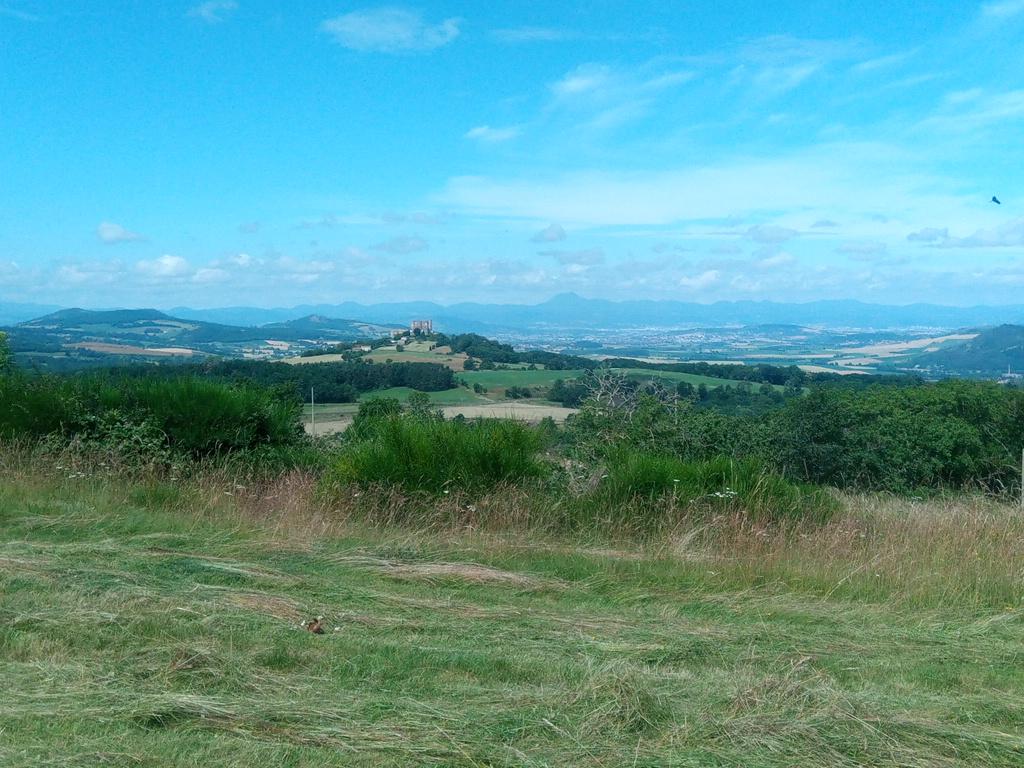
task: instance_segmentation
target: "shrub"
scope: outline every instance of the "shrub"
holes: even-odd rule
[[[471,422],[445,421],[433,418],[422,419],[389,414],[372,420],[368,417],[362,421],[360,432],[343,453],[334,470],[333,477],[337,482],[401,487],[406,490],[438,493],[452,489],[479,491],[502,483],[515,482],[544,475],[545,467],[537,456],[544,444],[540,433],[518,422],[493,420]]]
[[[990,490],[1019,489],[1020,456],[1024,441],[1024,393],[989,383],[950,381],[914,387],[874,386],[859,390],[843,388],[818,389],[799,401],[792,401],[770,421],[766,455],[789,474],[813,482],[903,492],[924,488],[946,488],[983,487]]]
[[[819,489],[794,484],[766,469],[759,461],[752,459],[738,460],[720,457],[704,461],[686,462],[671,456],[640,452],[620,451],[609,458],[607,473],[594,492],[595,500],[604,506],[625,505],[635,501],[671,499],[676,506],[694,506],[740,512],[753,520],[767,522],[790,520],[825,521],[835,510],[837,505],[830,495]]]
[[[189,378],[121,378],[94,375],[69,378],[10,376],[0,378],[0,436],[10,438],[56,435],[108,444],[122,439],[130,444],[133,440],[151,441],[157,432],[170,450],[198,457],[214,455],[261,446],[294,444],[302,438],[300,404],[292,399],[275,397],[271,391],[255,387]]]

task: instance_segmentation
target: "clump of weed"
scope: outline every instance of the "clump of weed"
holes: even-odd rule
[[[617,731],[638,734],[648,734],[661,729],[672,720],[673,712],[668,700],[657,688],[655,678],[644,670],[621,662],[587,668],[586,675],[573,700],[574,705],[582,707],[585,711],[582,725],[584,730],[598,732],[610,729]]]
[[[538,455],[544,445],[540,434],[528,426],[515,421],[492,420],[473,422],[445,421],[433,418],[421,419],[389,415],[364,430],[365,437],[350,444],[337,461],[331,476],[334,481],[343,485],[351,484],[400,487],[406,490],[440,494],[454,490],[481,491],[506,483],[541,477],[547,470]]]
[[[838,510],[838,503],[824,490],[793,483],[770,471],[756,460],[739,460],[721,457],[704,461],[686,461],[670,456],[634,451],[618,451],[609,457],[606,472],[591,494],[593,502],[608,507],[625,506],[638,501],[668,501],[671,507],[693,513],[702,511],[721,512],[738,512],[751,521],[765,523],[787,521],[824,523]]]

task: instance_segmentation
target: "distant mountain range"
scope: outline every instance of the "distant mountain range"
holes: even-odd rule
[[[807,355],[812,363],[819,358],[817,345],[841,350],[849,334],[809,330],[807,326],[906,329],[910,338],[921,338],[914,328],[975,329],[927,349],[881,361],[887,370],[914,370],[934,376],[957,375],[997,378],[1007,372],[1024,373],[1024,326],[1004,323],[984,325],[985,320],[1024,317],[1024,307],[990,307],[958,308],[933,306],[889,307],[851,302],[822,302],[800,305],[746,302],[699,305],[671,302],[614,302],[587,300],[568,293],[538,306],[462,304],[449,307],[423,302],[401,304],[320,306],[295,318],[287,316],[312,307],[275,310],[237,308],[211,311],[176,310],[171,314],[153,309],[92,310],[64,309],[7,327],[12,347],[24,362],[43,369],[59,370],[101,363],[111,357],[140,360],[205,356],[281,358],[331,343],[383,336],[414,319],[432,319],[441,330],[541,334],[569,337],[598,329],[653,329],[699,327],[698,335],[718,336],[724,354],[737,333],[743,336],[735,354],[748,354],[753,347],[745,339],[758,339],[767,358],[781,341],[784,361]],[[201,317],[253,321],[271,319],[262,325],[242,325],[208,320]],[[648,352],[625,347],[612,350],[615,355],[645,356]],[[361,320],[332,318],[330,312],[352,313]],[[579,351],[592,342],[580,341],[574,349]],[[813,337],[810,347],[802,340]],[[753,318],[762,322],[742,323]]]
[[[671,301],[615,301],[585,298],[566,292],[538,305],[461,303],[446,306],[431,302],[364,304],[352,302],[330,305],[303,305],[291,308],[266,309],[241,307],[201,310],[179,307],[170,311],[177,317],[238,325],[257,325],[285,321],[312,314],[335,317],[356,317],[369,322],[407,325],[412,319],[433,319],[435,328],[448,332],[510,333],[551,330],[584,330],[659,327],[689,327],[728,324],[823,326],[833,328],[903,328],[920,327],[949,329],[1024,322],[1024,305],[959,307],[925,304],[894,306],[843,300],[830,300],[799,304],[747,301],[706,304]]]
[[[953,329],[1024,322],[1024,305],[956,307],[930,304],[886,305],[849,300],[826,300],[807,303],[785,303],[765,301],[741,301],[706,304],[674,301],[589,299],[565,292],[539,304],[493,304],[469,302],[446,305],[425,301],[368,304],[354,303],[303,305],[287,308],[230,307],[207,309],[176,307],[165,311],[169,317],[227,326],[254,327],[283,324],[314,316],[325,318],[359,318],[349,322],[406,327],[413,319],[431,319],[438,330],[455,332],[506,333],[642,328],[705,327],[721,325],[786,325],[873,329],[914,328]],[[0,325],[12,325],[53,312],[57,307],[38,305],[0,303]]]
[[[152,309],[94,311],[75,308],[61,310],[6,328],[13,350],[33,365],[43,368],[66,367],[102,356],[116,355],[123,358],[186,357],[197,355],[219,355],[237,357],[273,357],[298,353],[306,349],[327,343],[379,337],[389,333],[391,326],[313,315],[256,327],[237,326],[180,318]]]

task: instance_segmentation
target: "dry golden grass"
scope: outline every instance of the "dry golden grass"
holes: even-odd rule
[[[320,495],[315,478],[300,471],[256,481],[219,467],[188,478],[131,477],[99,467],[0,454],[0,677],[0,763],[6,765],[615,766],[1014,766],[1024,764],[1024,623],[1021,616],[1024,528],[1019,509],[977,497],[917,501],[844,494],[842,513],[820,528],[754,526],[739,516],[680,520],[669,532],[642,540],[593,532],[557,533],[526,491],[509,488],[481,499],[443,497],[427,515],[422,501],[391,492]],[[324,635],[302,629],[321,615]]]

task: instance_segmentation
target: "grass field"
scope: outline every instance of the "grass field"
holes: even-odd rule
[[[697,387],[703,384],[710,389],[727,385],[735,387],[744,383],[738,380],[727,379],[679,372],[665,371],[657,371],[640,368],[622,368],[620,369],[612,369],[634,379],[641,380],[661,379],[676,382],[687,382]],[[779,391],[785,388],[781,386],[773,387]],[[751,386],[757,387],[761,385],[755,383]]]
[[[431,403],[438,405],[465,405],[488,402],[487,399],[475,394],[472,390],[462,387],[458,387],[453,389],[426,393],[430,399]],[[365,393],[360,396],[360,402],[376,398],[393,398],[405,403],[415,390],[407,387],[397,387]]]
[[[431,344],[427,342],[414,342],[404,345],[403,351],[398,352],[394,346],[387,346],[376,349],[361,358],[380,363],[389,360],[396,362],[438,363],[457,371],[462,371],[467,356],[461,353],[452,355],[440,350],[448,350],[447,347],[431,350]]]
[[[722,526],[720,542],[693,528],[643,550],[634,545],[553,540],[482,518],[477,532],[370,529],[350,518],[350,509],[317,506],[310,479],[294,473],[265,488],[245,487],[220,474],[197,482],[126,481],[8,461],[0,488],[0,764],[7,766],[838,766],[1018,766],[1024,763],[1024,632],[1021,607],[1024,526],[1011,509],[974,501],[920,504],[851,497],[851,511],[825,528],[795,536]],[[323,615],[326,634],[311,634],[299,625]]]
[[[559,379],[567,380],[579,378],[587,372],[580,370],[486,370],[482,371],[462,371],[457,376],[471,387],[475,382],[488,389],[502,389],[514,386],[549,386]],[[685,373],[666,371],[657,371],[639,368],[617,368],[612,370],[634,379],[641,380],[661,379],[673,382],[686,381],[696,387],[703,384],[710,388],[730,385],[736,387],[741,381]]]
[[[501,370],[463,371],[457,375],[460,381],[464,381],[471,387],[476,383],[487,389],[498,388],[502,389],[514,386],[530,387],[535,386],[549,386],[559,379],[568,380],[581,377],[586,372],[581,370],[538,370],[509,369]]]
[[[343,431],[350,425],[359,407],[359,403],[328,403],[316,405],[317,435],[332,434]],[[446,410],[454,408],[472,408],[479,405],[489,405],[491,401],[463,387],[453,389],[426,393],[430,398],[432,404]],[[405,403],[415,390],[403,386],[364,393],[359,397],[360,403],[375,398],[393,398]],[[306,403],[302,414],[306,424],[307,432],[312,432],[310,404]],[[454,411],[447,415],[456,415]]]

